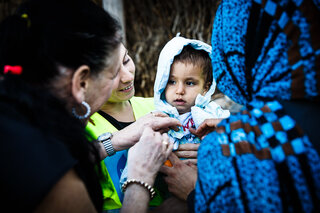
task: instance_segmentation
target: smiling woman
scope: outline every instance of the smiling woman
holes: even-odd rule
[[[128,53],[128,50],[123,46],[125,45],[121,44],[120,49],[120,54],[118,58],[119,68],[120,76],[119,74],[120,81],[118,87],[112,90],[112,94],[107,103],[105,103],[103,108],[101,109],[104,111],[108,111],[108,106],[110,105],[119,104],[123,105],[128,106],[127,101],[134,95],[135,91],[134,84],[133,86],[135,71],[135,65]],[[132,117],[129,119],[132,121]]]
[[[113,89],[110,97],[98,112],[92,115],[86,129],[93,138],[97,138],[102,134],[106,132],[115,132],[123,129],[133,123],[139,118],[154,110],[153,98],[134,97],[135,90],[134,86],[135,64],[129,55],[127,50],[123,44],[121,44],[119,61],[120,65],[119,70],[119,83],[117,87]],[[103,189],[104,204],[103,207],[104,210],[119,209],[121,208],[124,195],[120,187],[120,180],[121,174],[126,165],[128,154],[128,150],[117,151],[113,156],[110,156],[103,161],[101,163],[103,174],[101,181],[101,185]],[[159,205],[161,200],[157,195],[149,205]]]
[[[115,133],[120,130],[130,128],[137,123],[141,123],[141,119],[148,117],[157,118],[166,117],[167,115],[159,112],[151,114],[154,109],[154,99],[152,98],[134,97],[135,90],[134,85],[135,65],[124,46],[121,43],[119,63],[121,64],[119,70],[119,82],[118,87],[114,88],[109,99],[98,112],[92,115],[86,129],[93,138],[98,138],[102,133],[109,132]],[[122,151],[117,151],[114,155],[110,156],[103,161],[101,163],[103,174],[101,178],[101,185],[103,189],[104,204],[103,209],[106,210],[120,209],[123,204],[124,195],[120,187],[120,178],[125,167],[127,162],[128,150],[124,150]],[[192,161],[196,161],[196,155],[190,155],[190,152],[196,152],[199,146],[189,146],[181,153],[177,153],[181,157],[188,157]],[[163,200],[157,188],[156,189],[156,195],[149,204],[149,206],[157,206],[161,204]],[[143,126],[151,125],[150,121],[146,121]],[[136,128],[133,128],[135,132],[140,131]],[[140,151],[145,152],[145,148],[144,148]],[[168,127],[164,132],[169,130]],[[178,122],[175,118],[174,120]]]
[[[167,135],[156,132],[180,124],[177,120],[168,117],[161,118],[150,115],[117,134],[106,133],[93,142],[84,129],[91,114],[95,113],[109,98],[113,89],[119,88],[118,92],[125,93],[129,98],[133,77],[126,78],[130,72],[123,68],[129,61],[121,42],[121,30],[118,22],[105,11],[89,0],[29,0],[22,4],[16,12],[4,20],[0,26],[0,153],[0,206],[11,212],[101,212],[103,203],[101,186],[97,174],[101,171],[99,166],[100,160],[116,151],[132,147],[129,155],[133,164],[129,165],[129,176],[131,180],[126,189],[124,206],[134,212],[146,212],[152,186],[157,172],[172,150],[172,143],[165,147],[162,141],[167,141]],[[147,183],[148,189],[136,183]],[[141,157],[144,153],[148,153],[146,157]],[[143,146],[143,150],[136,148]]]
[[[56,0],[33,0],[24,2],[13,15],[9,16],[0,24],[0,117],[1,122],[0,127],[0,150],[7,150],[0,157],[2,171],[0,179],[0,185],[1,206],[9,211],[44,212],[49,209],[56,212],[67,212],[71,210],[79,212],[91,212],[100,211],[102,202],[100,186],[94,169],[96,164],[95,159],[99,158],[98,151],[92,144],[87,141],[84,130],[85,116],[96,111],[109,98],[113,85],[117,85],[117,71],[121,40],[120,27],[116,21],[102,9],[89,1],[83,0],[72,0],[68,1]],[[82,111],[85,105],[88,112]]]

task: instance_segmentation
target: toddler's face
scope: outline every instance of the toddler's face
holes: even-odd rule
[[[168,82],[165,91],[165,97],[167,102],[171,105],[177,108],[179,114],[184,114],[182,113],[190,112],[191,108],[195,104],[195,100],[198,94],[203,94],[206,92],[204,78],[202,74],[202,70],[199,66],[195,66],[190,63],[174,62],[172,66]]]

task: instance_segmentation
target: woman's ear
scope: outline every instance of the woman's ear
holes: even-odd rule
[[[88,82],[90,74],[90,68],[86,65],[81,65],[74,73],[72,79],[72,84],[71,88],[72,90],[72,94],[75,99],[78,103],[81,103],[83,101],[84,101],[85,94],[88,86]]]

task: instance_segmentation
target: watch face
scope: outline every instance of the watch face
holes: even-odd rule
[[[103,134],[98,137],[98,140],[101,141],[105,140],[110,138],[112,134],[109,132],[107,132]]]

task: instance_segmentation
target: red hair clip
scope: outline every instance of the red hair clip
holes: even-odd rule
[[[14,66],[6,65],[4,67],[4,74],[6,74],[10,72],[12,74],[16,75],[20,75],[22,72],[22,67],[17,65],[18,66]]]

